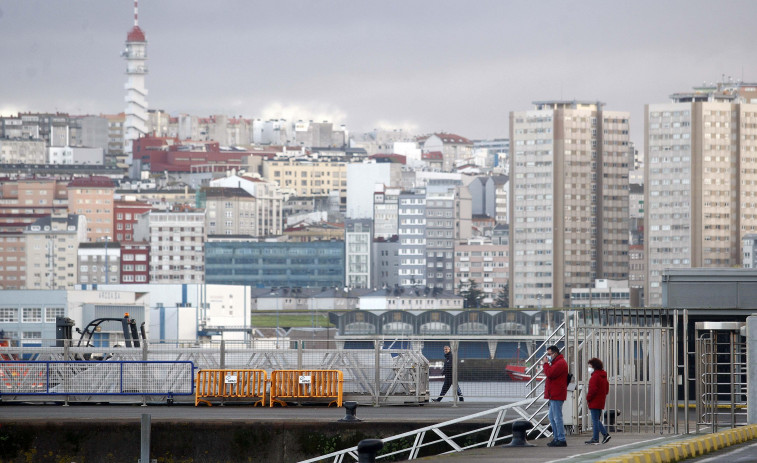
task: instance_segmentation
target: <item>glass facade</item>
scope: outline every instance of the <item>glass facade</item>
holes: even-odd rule
[[[257,287],[331,287],[344,285],[345,271],[345,250],[343,241],[300,242],[285,242],[277,243],[234,241],[224,242],[211,242],[206,242],[205,255],[206,269],[205,280],[207,284],[251,285]]]

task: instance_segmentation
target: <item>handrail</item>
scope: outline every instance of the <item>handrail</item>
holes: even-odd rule
[[[552,339],[562,328],[566,327],[566,322],[564,321],[554,329],[547,337],[533,352],[526,360],[526,364],[529,365],[524,372],[531,377],[525,385],[530,389],[529,395],[533,394],[535,388],[533,383],[538,379],[538,375],[533,372],[539,365],[538,361],[531,363],[535,356],[547,345],[552,345],[565,339],[565,334],[559,336],[556,341]]]
[[[528,418],[530,422],[540,423],[545,419],[544,400],[527,399],[422,428],[382,439],[384,443],[396,441],[394,447],[399,449],[379,455],[375,458],[379,460],[406,453],[407,460],[418,458],[420,451],[424,448],[438,444],[447,444],[451,449],[440,454],[447,454],[482,447],[492,447],[501,441],[511,438],[513,434],[499,435],[501,428],[505,425]],[[349,448],[299,462],[300,463],[311,463],[331,461],[335,463],[341,463],[345,461],[358,461],[357,446]],[[458,424],[476,420],[494,414],[494,422],[479,428],[453,435],[446,433],[442,429]],[[461,441],[461,437],[470,436],[487,430],[491,431],[487,439],[464,446],[457,443]],[[508,410],[516,413],[515,417],[509,420],[505,420]],[[545,425],[539,431],[539,435],[549,435]],[[536,412],[529,413],[528,409],[536,403]],[[424,441],[427,434],[432,435],[431,440]],[[344,459],[351,456],[352,460]],[[536,417],[541,412],[542,416]]]

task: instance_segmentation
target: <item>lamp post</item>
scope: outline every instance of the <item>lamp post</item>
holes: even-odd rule
[[[105,242],[105,283],[109,285],[109,269],[108,250],[108,246],[109,236],[106,235],[104,238]]]
[[[270,294],[271,296],[276,298],[276,349],[279,349],[279,304],[278,297],[275,291],[272,290]]]

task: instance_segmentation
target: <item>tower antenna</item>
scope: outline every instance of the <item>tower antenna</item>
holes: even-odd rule
[[[138,0],[134,0],[134,25],[135,27],[138,26]]]

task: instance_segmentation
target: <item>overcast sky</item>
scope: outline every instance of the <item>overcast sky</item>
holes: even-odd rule
[[[251,118],[325,119],[344,124],[352,131],[405,127],[421,133],[444,130],[472,138],[508,137],[508,112],[529,109],[535,100],[562,99],[598,100],[606,103],[605,109],[631,111],[632,139],[639,144],[643,141],[643,104],[669,102],[669,94],[729,76],[749,82],[757,81],[757,1],[538,1],[344,0],[270,1],[234,0],[140,0],[138,21],[148,40],[148,100],[150,108],[202,116],[213,114],[240,115]],[[73,114],[121,113],[124,109],[125,61],[119,56],[133,21],[131,0],[0,0],[0,113],[61,111]]]

